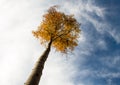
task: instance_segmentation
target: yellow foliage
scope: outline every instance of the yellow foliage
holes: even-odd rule
[[[43,44],[50,41],[51,39],[52,41],[52,46],[56,48],[57,51],[60,51],[66,53],[69,51],[71,51],[75,49],[73,48],[79,44],[76,43],[78,43],[77,39],[79,38],[80,28],[79,29],[80,25],[74,17],[73,15],[67,15],[61,12],[57,11],[55,7],[54,6],[52,7],[48,10],[46,14],[43,15],[43,20],[38,27],[37,31],[33,31],[34,36],[39,39],[40,39],[40,40],[42,43]]]

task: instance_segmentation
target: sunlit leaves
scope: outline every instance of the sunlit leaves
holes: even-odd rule
[[[56,7],[52,6],[54,7],[50,7],[50,8],[47,12],[47,13],[43,15],[43,20],[40,24],[37,30],[38,31],[33,31],[34,36],[38,38],[42,43],[43,44],[50,41],[51,39],[52,41],[52,46],[56,48],[57,51],[60,51],[66,53],[69,51],[71,51],[75,49],[73,48],[79,44],[76,43],[78,43],[77,39],[79,38],[80,28],[79,29],[80,25],[74,17],[73,15],[67,15],[63,13],[56,10]]]

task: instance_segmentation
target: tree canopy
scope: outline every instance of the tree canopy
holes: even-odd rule
[[[56,50],[61,52],[66,53],[69,51],[72,51],[74,48],[75,47],[78,45],[78,40],[80,32],[80,25],[74,17],[74,15],[67,15],[64,13],[57,10],[56,6],[54,6],[50,7],[47,11],[48,12],[43,15],[43,19],[39,26],[38,25],[38,29],[35,31],[33,31],[34,36],[40,40],[41,44],[44,44],[49,42],[52,41],[52,45]]]

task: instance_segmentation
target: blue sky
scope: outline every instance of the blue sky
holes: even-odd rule
[[[0,3],[0,60],[0,85],[23,85],[35,63],[38,58],[43,52],[46,49],[40,45],[39,41],[33,37],[31,31],[36,29],[42,19],[42,16],[50,6],[56,5],[56,4],[61,6],[59,9],[67,14],[74,14],[76,19],[81,23],[81,36],[79,39],[79,46],[76,47],[73,53],[68,55],[67,57],[62,57],[65,55],[58,53],[53,49],[49,56],[49,57],[46,63],[42,78],[39,85],[120,85],[120,27],[120,15],[119,17],[120,9],[120,1],[118,0],[61,0],[25,0],[1,0]]]
[[[84,82],[85,85],[119,85],[120,83],[120,63],[119,64],[120,60],[120,33],[119,35],[120,29],[120,23],[119,19],[120,19],[119,13],[120,7],[119,9],[120,1],[118,0],[99,0],[95,0],[94,5],[95,5],[104,9],[105,15],[104,13],[104,18],[95,14],[94,12],[89,12],[88,14],[95,20],[99,22],[97,26],[96,26],[90,21],[86,21],[86,23],[85,24],[81,24],[83,25],[81,29],[83,30],[86,35],[87,41],[85,42],[88,42],[90,46],[87,50],[94,49],[90,53],[89,55],[85,55],[85,61],[79,67],[79,61],[76,60],[77,68],[83,68],[81,69],[83,70],[79,69],[78,70],[78,74],[77,77],[75,77],[76,82],[75,80],[76,85],[79,85],[79,82],[80,80]],[[80,74],[82,70],[84,72],[83,73],[86,71],[87,75],[86,74],[83,78],[81,74]],[[101,24],[101,26],[98,25]],[[103,27],[102,25],[103,23]],[[80,49],[81,51],[81,48]]]

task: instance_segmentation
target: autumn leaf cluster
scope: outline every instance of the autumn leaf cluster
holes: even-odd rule
[[[74,17],[73,15],[67,15],[64,13],[56,10],[56,7],[52,6],[54,7],[49,8],[46,14],[43,15],[43,19],[39,26],[38,25],[38,29],[35,31],[33,31],[34,36],[40,40],[41,44],[44,44],[49,42],[52,41],[52,46],[56,48],[57,51],[62,51],[60,52],[67,53],[68,51],[72,51],[74,48],[75,47],[78,45],[78,40],[80,32],[80,25]]]

